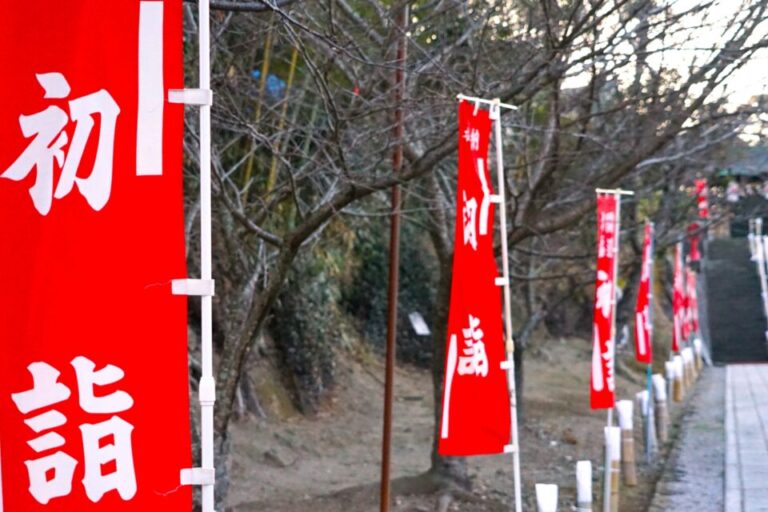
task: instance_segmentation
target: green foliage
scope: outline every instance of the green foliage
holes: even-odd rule
[[[335,356],[342,333],[335,308],[339,295],[337,281],[330,275],[323,259],[306,253],[297,262],[274,308],[270,326],[281,361],[281,368],[302,413],[314,413],[319,403],[335,382]]]
[[[378,219],[357,229],[353,257],[342,292],[342,306],[355,320],[364,338],[379,350],[383,350],[386,338],[389,240],[388,219]],[[433,344],[430,337],[417,337],[410,324],[408,313],[416,311],[421,313],[428,322],[432,316],[435,305],[435,259],[426,235],[413,224],[405,223],[402,232],[397,343],[398,358],[403,361],[425,366],[430,364],[433,354]]]

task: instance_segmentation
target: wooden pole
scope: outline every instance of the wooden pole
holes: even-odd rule
[[[395,184],[392,189],[391,206],[392,210],[390,236],[388,305],[387,318],[386,362],[381,475],[380,502],[380,512],[390,511],[390,501],[391,483],[390,478],[393,398],[398,300],[399,276],[399,248],[401,213],[400,214],[401,193],[399,185]],[[394,80],[394,134],[395,145],[392,161],[394,174],[398,173],[402,170],[404,123],[403,101],[405,92],[405,66],[407,55],[406,27],[408,15],[408,3],[403,1],[397,10],[395,22],[397,34],[396,66]]]

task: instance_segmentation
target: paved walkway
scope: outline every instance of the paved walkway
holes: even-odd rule
[[[726,371],[726,450],[725,499],[727,512],[768,512],[768,365],[730,365]]]

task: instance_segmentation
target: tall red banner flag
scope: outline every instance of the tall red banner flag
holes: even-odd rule
[[[685,312],[685,285],[683,265],[683,251],[682,242],[675,245],[673,276],[673,324],[672,351],[676,353],[680,351],[681,343],[686,339]]]
[[[652,350],[652,318],[651,309],[653,250],[653,224],[649,222],[645,224],[641,276],[635,311],[635,351],[637,361],[644,364],[652,364],[653,359]]]
[[[697,198],[697,208],[700,219],[708,219],[709,215],[709,207],[708,198],[707,179],[695,179],[695,190]]]
[[[502,453],[511,439],[510,407],[506,371],[500,366],[506,357],[502,325],[501,292],[495,281],[498,275],[493,246],[494,205],[492,201],[493,192],[487,160],[491,122],[488,111],[476,108],[463,100],[459,105],[458,186],[453,271],[447,339],[439,453],[443,455],[477,455]]]
[[[615,308],[616,269],[618,254],[618,214],[619,200],[618,195],[599,193],[597,199],[597,258],[595,296],[593,318],[593,350],[591,380],[591,409],[605,409],[614,407],[615,396],[614,354],[615,346],[613,323]]]
[[[188,487],[179,487],[179,470],[191,467],[185,298],[171,295],[171,279],[186,277],[183,223],[182,172],[183,107],[166,102],[168,88],[183,89],[181,0],[104,2],[93,0],[56,1],[28,0],[5,5],[0,23],[0,66],[5,76],[0,85],[0,331],[0,508],[8,512],[61,511],[190,511],[192,498]]]
[[[686,283],[687,291],[688,321],[689,325],[688,330],[689,334],[695,336],[699,330],[699,322],[698,307],[697,290],[696,273],[691,269],[686,269]]]

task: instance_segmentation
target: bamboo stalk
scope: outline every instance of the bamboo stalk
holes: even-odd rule
[[[260,70],[259,85],[259,93],[255,105],[254,123],[256,126],[260,122],[262,113],[262,103],[264,100],[264,95],[267,77],[270,67],[273,39],[273,31],[271,25],[264,43],[262,66]],[[252,177],[255,157],[255,139],[252,138],[250,142],[249,155],[246,165],[245,172],[243,178],[242,186],[246,188]]]
[[[286,85],[286,88],[277,129],[278,139],[275,145],[274,152],[272,157],[266,189],[267,193],[271,192],[274,188],[277,179],[278,159],[279,152],[281,151],[283,137],[281,133],[284,128],[289,104],[289,96],[293,83],[299,55],[297,47],[294,47],[292,53],[289,74]]]

